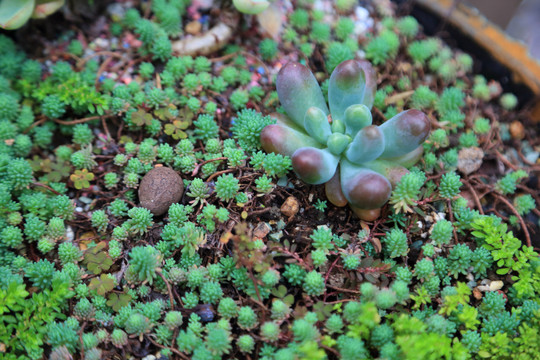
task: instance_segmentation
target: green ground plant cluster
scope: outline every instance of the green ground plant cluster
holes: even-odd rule
[[[107,54],[94,56],[69,32],[50,45],[65,48],[63,60],[42,62],[31,58],[6,34],[0,34],[0,315],[0,359],[98,359],[159,354],[164,358],[201,360],[226,359],[536,359],[540,350],[540,257],[524,239],[523,219],[537,207],[534,196],[522,191],[529,174],[526,168],[509,171],[485,186],[514,207],[503,220],[493,208],[472,210],[470,199],[461,196],[469,180],[457,171],[459,150],[479,147],[491,152],[490,142],[510,140],[508,125],[499,118],[470,110],[487,103],[505,116],[518,104],[514,95],[497,92],[484,77],[472,73],[474,59],[434,38],[422,36],[418,22],[410,16],[394,18],[381,8],[372,9],[377,28],[357,40],[352,0],[335,1],[338,12],[330,23],[324,12],[312,8],[312,0],[294,1],[279,41],[251,37],[247,45],[228,44],[221,53],[209,56],[173,56],[171,41],[181,38],[190,0],[153,0],[150,9],[131,7],[120,16],[108,19],[111,37],[135,36],[141,46],[111,49],[137,58],[129,83],[105,74]],[[374,98],[374,123],[381,123],[407,108],[425,111],[433,125],[422,160],[397,184],[379,220],[362,223],[347,210],[328,205],[322,188],[301,183],[292,171],[291,157],[262,151],[259,136],[264,127],[276,121],[267,114],[281,111],[271,70],[299,50],[301,62],[313,70],[327,98],[329,73],[343,61],[365,56],[383,76]],[[181,202],[173,204],[164,216],[156,216],[138,204],[137,191],[142,177],[156,165],[171,167],[184,178],[185,192]],[[278,209],[290,194],[300,199],[301,218],[281,216]],[[305,60],[318,56],[320,65]]]

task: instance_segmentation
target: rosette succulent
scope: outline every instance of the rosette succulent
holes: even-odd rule
[[[376,218],[389,198],[393,187],[412,165],[420,159],[423,150],[421,145],[430,132],[430,121],[424,113],[418,110],[403,111],[379,126],[372,124],[371,109],[376,88],[375,72],[367,61],[348,60],[338,65],[331,75],[328,88],[329,108],[314,76],[308,68],[296,62],[290,62],[281,69],[277,77],[277,90],[281,104],[287,115],[273,113],[276,123],[265,127],[261,133],[261,143],[265,151],[290,156],[294,172],[304,181],[310,184],[325,184],[327,198],[336,206],[350,205],[359,217],[367,220]]]

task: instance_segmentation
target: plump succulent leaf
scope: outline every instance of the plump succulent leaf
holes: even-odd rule
[[[31,16],[35,6],[35,0],[2,0],[0,3],[0,27],[9,30],[17,29],[24,25],[29,19]]]
[[[378,159],[373,161],[362,164],[364,166],[382,175],[388,179],[393,187],[397,185],[400,180],[402,176],[409,172],[406,168],[392,161]]]
[[[344,207],[349,202],[345,196],[342,191],[341,182],[340,178],[339,169],[334,176],[327,182],[325,184],[325,193],[329,201],[336,206],[340,207]]]
[[[390,197],[392,188],[390,182],[384,176],[369,169],[357,166],[345,160],[341,161],[341,178],[342,190],[344,195],[352,206],[362,209],[376,209],[382,207]]]
[[[360,164],[377,159],[383,152],[385,148],[385,139],[383,133],[379,127],[374,125],[367,126],[358,132],[345,153],[345,155],[349,161],[356,164]]]
[[[312,147],[304,147],[295,151],[291,158],[293,169],[300,178],[307,183],[316,185],[318,184],[322,184],[330,180],[336,172],[337,166],[340,158],[332,154],[326,149],[319,149]]]
[[[414,109],[401,112],[390,119],[379,127],[383,131],[385,138],[385,149],[381,157],[386,159],[404,155],[416,149],[427,137],[430,131],[430,121],[424,113]]]
[[[372,115],[370,109],[366,105],[362,104],[349,106],[345,111],[344,117],[344,121],[346,129],[346,133],[350,136],[355,136],[356,133],[365,127],[372,124]]]
[[[356,207],[352,205],[349,205],[350,207],[357,216],[364,221],[373,221],[377,219],[380,215],[381,214],[381,210],[380,208],[374,209],[363,209]]]
[[[318,148],[322,147],[318,142],[303,132],[296,130],[281,123],[265,126],[261,132],[260,138],[262,147],[268,153],[272,152],[288,156],[292,156],[295,151],[301,148],[308,147],[313,147]]]
[[[38,1],[34,10],[32,14],[32,18],[39,19],[43,19],[59,10],[65,3],[65,0],[48,0],[44,1]]]
[[[233,3],[237,10],[243,13],[252,15],[262,13],[270,4],[270,2],[266,0],[233,0]]]
[[[327,115],[320,109],[315,107],[310,107],[307,111],[305,115],[304,123],[304,127],[306,131],[311,137],[317,141],[322,144],[326,144],[328,138],[332,133],[330,125],[328,121]]]
[[[392,158],[387,158],[383,160],[387,160],[386,161],[398,164],[406,168],[408,168],[412,166],[418,162],[421,158],[423,154],[423,146],[421,145],[415,149],[410,152],[400,156]]]
[[[343,62],[336,67],[332,73],[329,81],[328,94],[330,109],[333,118],[338,119],[343,119],[346,110],[352,105],[365,104],[369,109],[372,107],[376,84],[375,77],[375,72],[369,63],[364,61],[349,60]]]
[[[316,79],[310,70],[306,67],[296,62],[289,62],[278,72],[276,83],[276,87],[281,104],[291,119],[298,125],[303,126],[305,114],[309,108],[316,107],[320,109],[327,115],[329,112],[324,97]]]

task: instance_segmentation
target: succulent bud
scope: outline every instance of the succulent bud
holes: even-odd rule
[[[352,136],[365,127],[372,124],[372,116],[370,110],[366,105],[362,104],[349,106],[345,111],[344,116],[344,121],[346,128],[346,133],[351,136]]]

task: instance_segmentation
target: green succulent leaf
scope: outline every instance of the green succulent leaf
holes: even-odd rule
[[[270,2],[266,0],[233,0],[233,3],[237,10],[243,13],[252,15],[262,13],[270,4]]]
[[[383,134],[379,127],[374,125],[371,125],[360,130],[352,141],[345,154],[348,160],[355,164],[359,164],[375,160],[382,154],[385,148],[385,139]]]
[[[329,81],[328,94],[330,109],[333,118],[338,119],[343,119],[345,115],[345,111],[352,105],[364,104],[368,109],[372,108],[376,84],[374,71],[369,62],[353,60],[347,60],[338,65],[333,71]]]
[[[34,10],[35,4],[35,0],[2,0],[0,3],[0,27],[1,27],[7,30],[13,30],[22,27],[30,18]]]
[[[402,176],[409,172],[405,167],[395,162],[379,159],[364,163],[362,165],[382,175],[388,179],[393,187],[399,182]]]
[[[323,146],[308,135],[301,131],[296,130],[282,123],[277,123],[266,126],[261,132],[260,138],[262,147],[266,152],[270,153],[272,152],[288,156],[292,156],[294,152],[303,147],[309,147],[320,148]]]
[[[401,112],[384,123],[380,127],[384,134],[386,142],[385,149],[381,157],[384,158],[390,158],[402,156],[414,150],[426,139],[429,134],[431,125],[429,120],[423,112],[414,109]]]
[[[304,123],[304,127],[306,131],[311,137],[319,142],[319,143],[324,144],[327,142],[329,136],[332,134],[331,127],[328,121],[327,115],[320,109],[315,107],[310,107],[307,111],[305,115]]]
[[[322,110],[326,115],[329,113],[324,96],[315,77],[307,67],[296,62],[289,62],[281,69],[277,76],[276,87],[281,104],[292,120],[298,125],[303,126],[305,114],[309,108],[316,107]]]
[[[38,19],[42,19],[52,14],[61,8],[65,4],[65,0],[39,0],[35,7],[35,8],[32,14],[32,18]],[[98,108],[98,113],[100,110]]]
[[[418,162],[421,158],[424,150],[422,144],[415,149],[410,152],[400,156],[390,158],[386,158],[383,160],[393,163],[398,164],[403,167],[408,168],[412,166]]]

